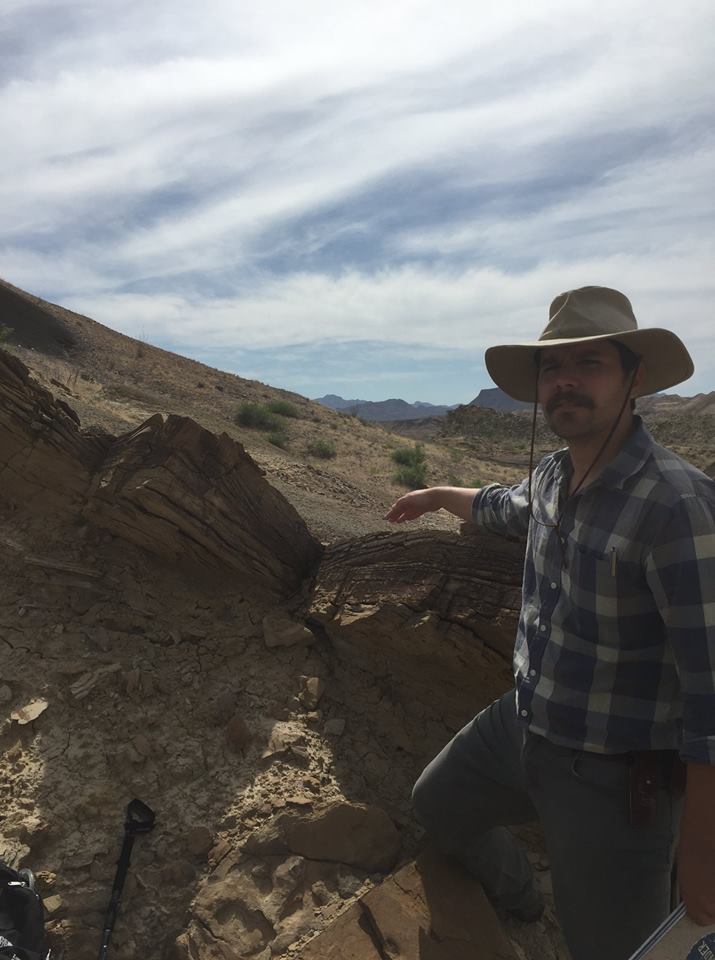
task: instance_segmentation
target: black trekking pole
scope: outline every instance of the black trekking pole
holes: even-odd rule
[[[148,806],[138,799],[133,799],[126,808],[124,831],[124,839],[118,863],[109,904],[106,913],[99,956],[99,960],[105,960],[108,952],[109,943],[116,919],[126,876],[128,871],[134,839],[138,834],[147,833],[153,829],[155,821],[155,814]]]

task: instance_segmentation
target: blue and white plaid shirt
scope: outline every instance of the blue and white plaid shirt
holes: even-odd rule
[[[518,716],[524,726],[558,744],[603,753],[677,748],[685,761],[715,764],[715,481],[655,442],[637,417],[636,427],[620,452],[597,479],[568,500],[570,461],[567,449],[546,456],[535,469],[533,480],[533,513],[543,523],[555,524],[561,510],[560,531],[528,520],[528,481],[510,487],[492,483],[478,492],[473,505],[474,522],[494,531],[527,538],[522,605],[514,656]]]

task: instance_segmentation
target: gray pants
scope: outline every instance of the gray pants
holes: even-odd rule
[[[506,826],[539,820],[543,826],[551,869],[557,915],[574,960],[626,960],[669,911],[672,860],[681,805],[664,786],[658,790],[656,815],[648,825],[630,825],[628,813],[628,758],[607,756],[557,746],[520,728],[516,719],[514,691],[487,707],[455,737],[426,768],[414,787],[413,801],[418,818],[438,848],[456,858],[481,881],[489,898],[509,910],[528,902],[533,884],[532,870],[522,847]]]

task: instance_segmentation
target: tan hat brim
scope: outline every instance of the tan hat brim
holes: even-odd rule
[[[488,348],[485,354],[486,367],[494,382],[513,399],[532,403],[535,397],[537,369],[535,363],[535,351],[560,346],[608,340],[618,340],[644,359],[645,377],[635,396],[645,396],[673,386],[688,379],[694,372],[693,361],[681,340],[670,331],[658,328],[647,328],[580,338],[560,339],[546,339],[530,343],[503,345]]]

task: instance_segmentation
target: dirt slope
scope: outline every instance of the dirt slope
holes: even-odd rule
[[[190,416],[215,433],[225,432],[241,441],[272,482],[287,496],[319,537],[327,541],[388,528],[381,519],[387,507],[403,490],[393,480],[396,468],[389,455],[407,441],[378,426],[326,408],[299,395],[215,369],[123,335],[87,318],[36,298],[0,281],[0,321],[14,330],[5,346],[28,365],[39,382],[65,401],[78,413],[83,427],[115,434],[131,429],[156,412]],[[454,443],[426,444],[429,483],[472,482],[485,477],[515,481],[519,471],[500,465],[494,466],[475,449],[462,449]],[[235,416],[242,402],[263,404],[280,399],[293,404],[299,417],[283,420],[289,437],[285,450],[268,441],[266,431],[249,430],[236,424]],[[326,460],[310,455],[307,447],[317,441],[327,441],[335,445],[336,457]],[[426,527],[455,528],[447,516],[434,516],[421,521]]]

